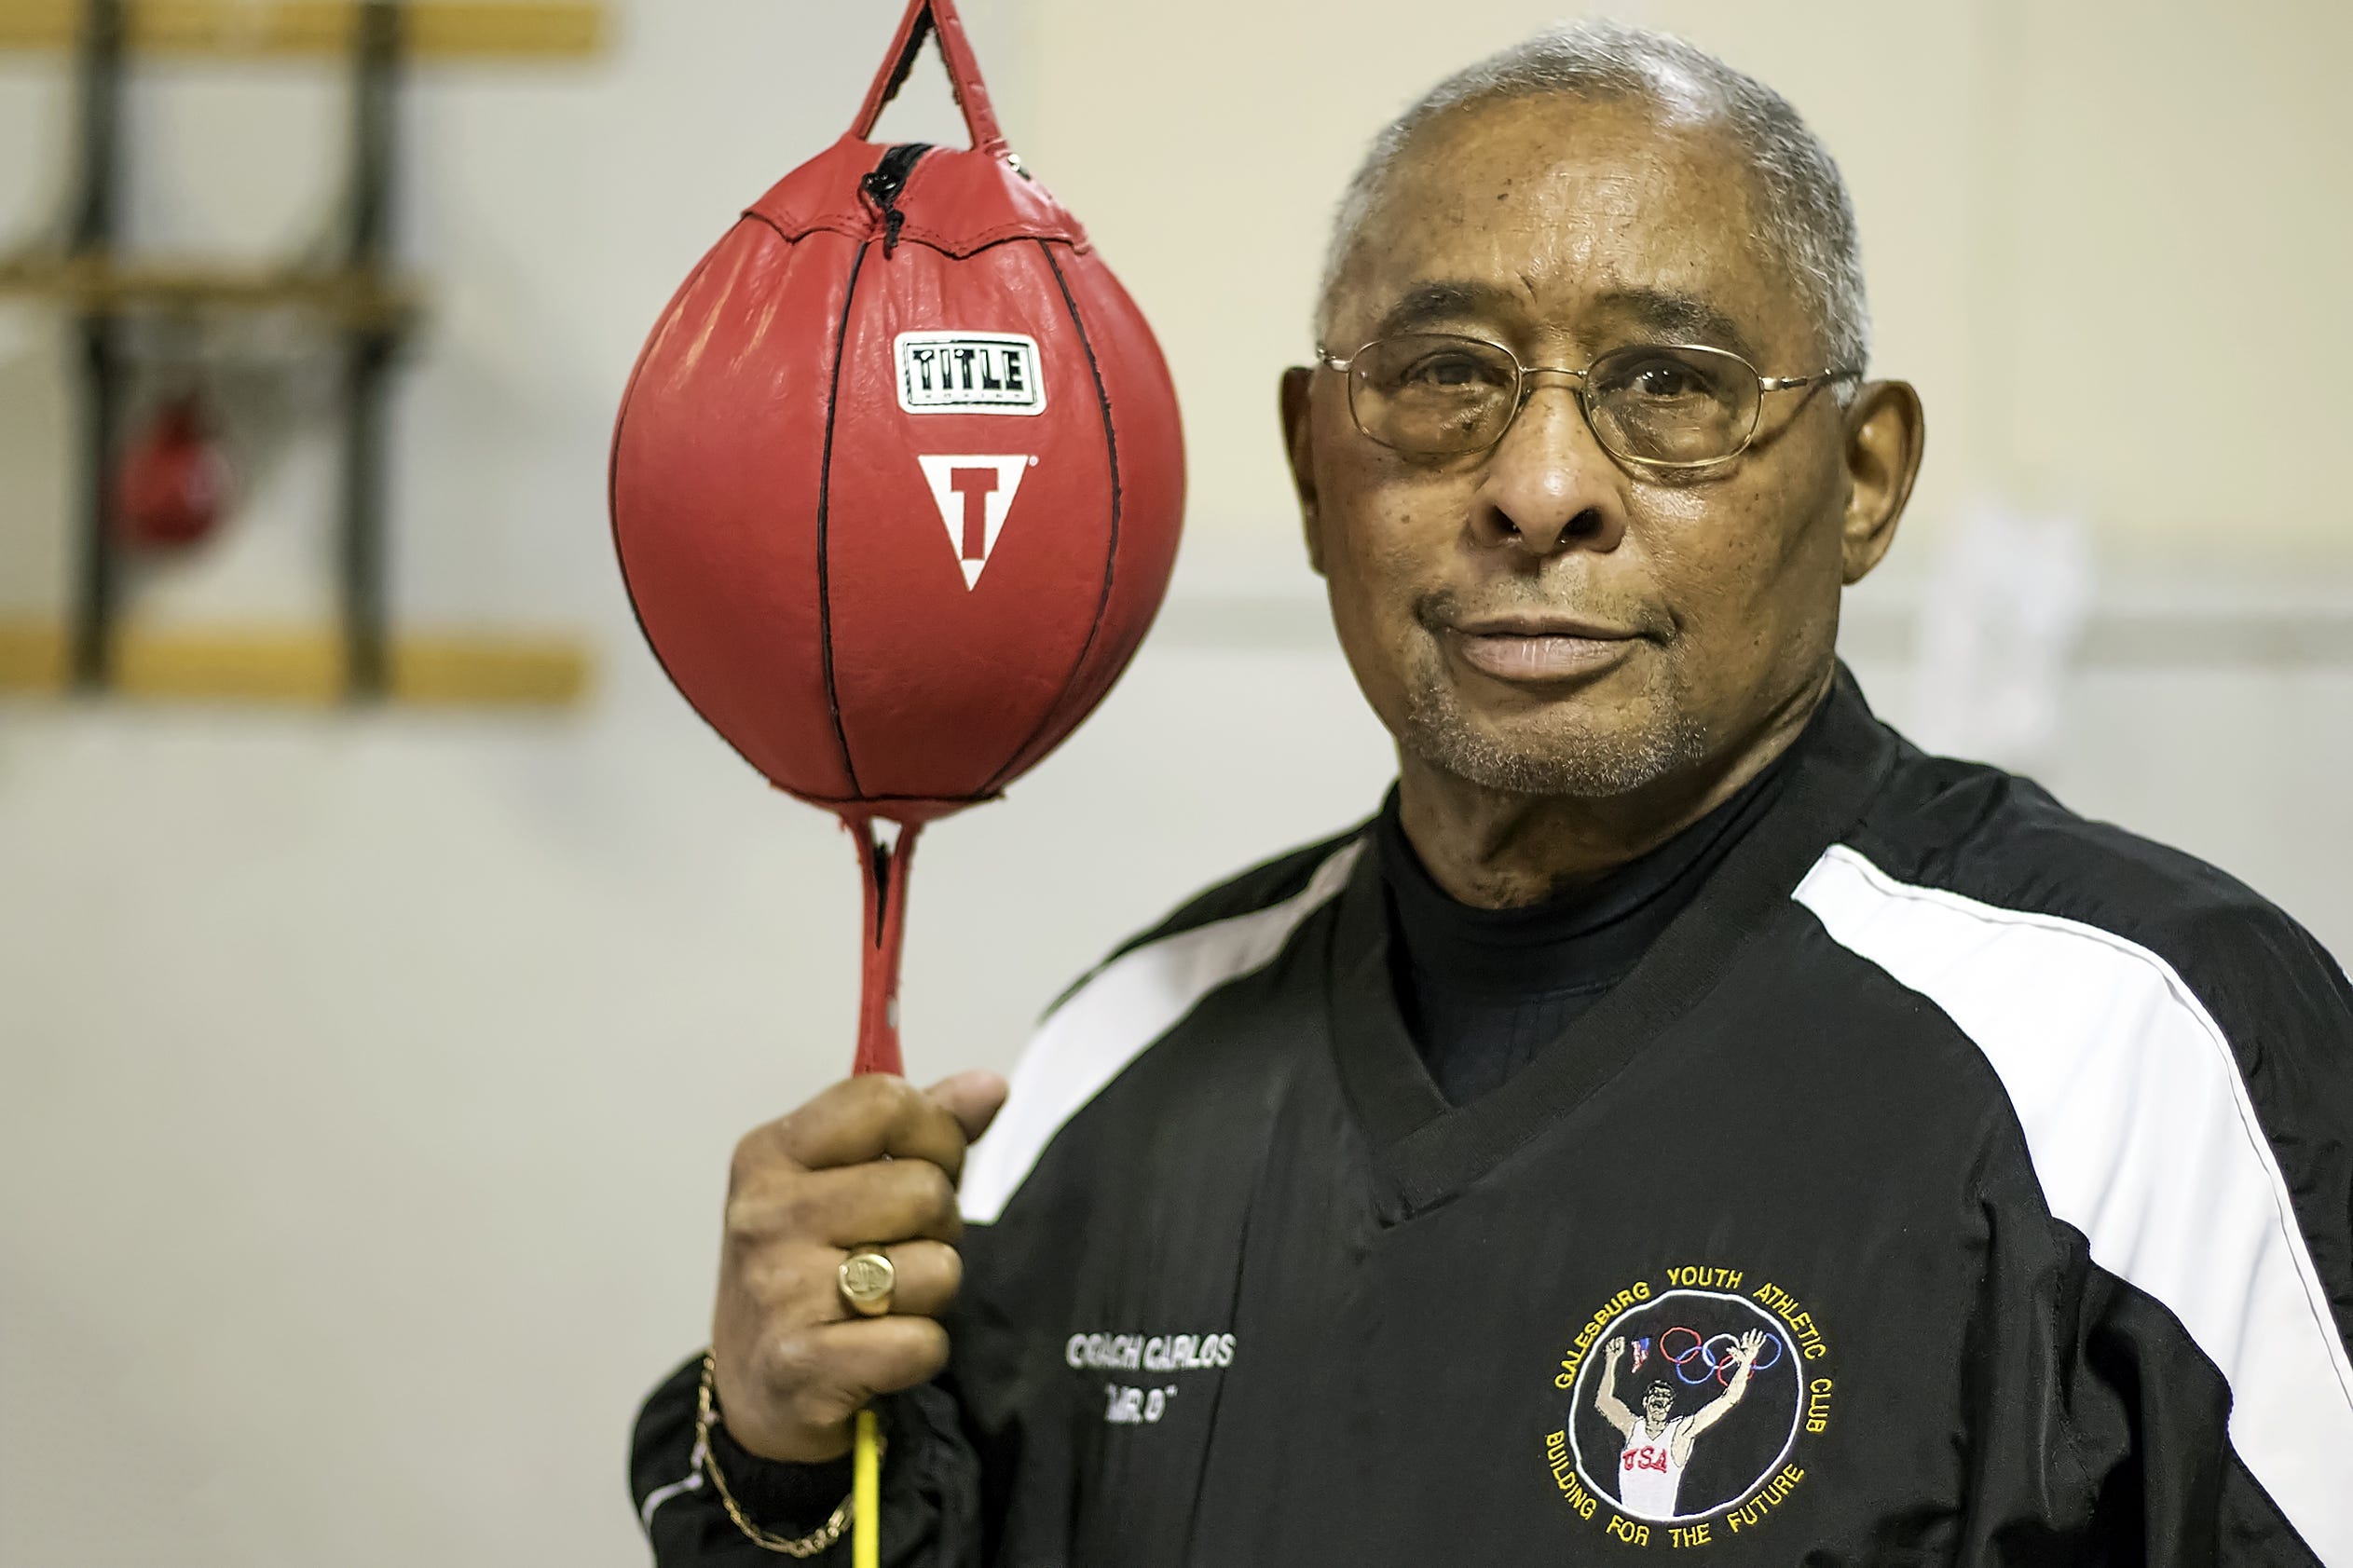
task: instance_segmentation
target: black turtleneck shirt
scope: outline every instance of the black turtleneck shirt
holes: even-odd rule
[[[1786,750],[1729,800],[1657,849],[1591,882],[1527,906],[1492,910],[1460,903],[1434,881],[1403,832],[1397,792],[1392,789],[1378,818],[1375,839],[1389,916],[1391,966],[1402,1014],[1432,1080],[1450,1105],[1464,1106],[1500,1085],[1626,975],[1779,793]]]

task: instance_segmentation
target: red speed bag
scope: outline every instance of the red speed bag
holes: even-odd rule
[[[622,568],[642,628],[669,677],[723,737],[782,789],[850,816],[919,824],[995,795],[1076,727],[1134,652],[1163,594],[1178,541],[1183,480],[1179,416],[1169,375],[1147,324],[1074,221],[1006,150],[951,0],[914,0],[850,133],[763,195],[695,267],[653,328],[622,400],[610,459],[610,510]],[[934,29],[974,143],[968,150],[865,140]]]
[[[192,545],[211,535],[217,525],[230,484],[227,464],[207,430],[196,398],[184,396],[166,403],[125,455],[117,477],[116,506],[118,531],[125,543],[135,548],[178,548]]]

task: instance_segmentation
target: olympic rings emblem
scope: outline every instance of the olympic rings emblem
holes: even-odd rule
[[[1679,1325],[1664,1331],[1658,1338],[1658,1353],[1674,1366],[1678,1380],[1690,1386],[1702,1385],[1712,1377],[1720,1384],[1729,1384],[1731,1371],[1739,1364],[1731,1350],[1738,1344],[1738,1336],[1728,1331],[1704,1339],[1693,1329]],[[1768,1333],[1762,1349],[1750,1370],[1758,1372],[1776,1365],[1784,1352],[1779,1333]],[[1667,1349],[1666,1341],[1676,1333],[1686,1335],[1690,1343],[1680,1353]],[[1695,1377],[1688,1369],[1696,1360],[1702,1369]]]

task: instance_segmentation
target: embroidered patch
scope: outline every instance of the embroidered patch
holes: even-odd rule
[[[1545,1461],[1558,1493],[1573,1512],[1627,1546],[1695,1547],[1760,1528],[1807,1479],[1801,1446],[1829,1425],[1833,1387],[1826,1364],[1830,1346],[1798,1298],[1770,1280],[1749,1288],[1742,1270],[1679,1266],[1621,1289],[1580,1323],[1555,1372],[1557,1425],[1545,1438]]]

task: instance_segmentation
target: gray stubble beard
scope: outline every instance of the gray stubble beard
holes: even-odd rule
[[[1486,788],[1521,795],[1605,798],[1629,794],[1706,757],[1706,728],[1679,698],[1671,678],[1662,678],[1654,693],[1666,722],[1626,731],[1557,738],[1554,744],[1536,749],[1515,749],[1480,730],[1461,707],[1440,668],[1424,667],[1412,682],[1400,745],[1421,761]]]

